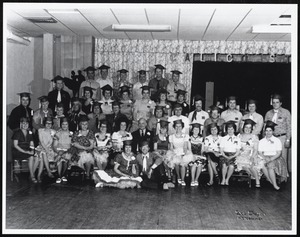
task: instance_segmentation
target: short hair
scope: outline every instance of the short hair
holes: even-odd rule
[[[208,133],[211,134],[211,129],[216,127],[219,134],[220,130],[220,127],[216,124],[218,123],[212,123],[208,125]]]
[[[250,124],[251,126],[251,133],[253,130],[253,124],[249,123],[245,123],[244,122],[243,127],[242,129],[244,133],[245,126]]]
[[[227,128],[233,127],[235,132],[236,132],[237,127],[235,123],[226,123],[225,126],[226,131],[229,129]]]
[[[129,122],[127,118],[122,118],[122,120],[121,118],[116,126],[118,132],[119,130],[120,132],[120,129],[121,123],[125,122],[126,124],[126,130],[128,128]]]
[[[181,124],[183,129],[184,128],[184,123],[181,121]],[[173,123],[173,127],[175,129],[175,127],[177,123],[175,124],[175,123]],[[178,124],[179,124],[179,123]]]
[[[53,118],[51,117],[45,117],[43,120],[43,125],[45,126],[47,121],[50,121],[52,124],[53,126]]]
[[[154,112],[155,117],[156,115],[157,110],[162,110],[162,117],[164,117],[165,113],[164,114],[164,109],[160,107],[155,107]]]
[[[25,122],[29,123],[30,122],[29,118],[25,117],[21,117],[20,119],[20,123]]]

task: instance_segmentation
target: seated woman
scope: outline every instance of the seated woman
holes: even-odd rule
[[[121,119],[119,120],[119,124],[117,124],[117,128],[118,132],[114,132],[112,135],[112,144],[115,151],[120,151],[123,147],[123,141],[130,140],[134,139],[133,138],[131,134],[132,133],[130,133],[126,131],[129,124],[127,118],[125,119]]]
[[[96,161],[97,167],[101,170],[105,170],[105,169],[107,165],[107,160],[108,154],[106,154],[108,151],[112,146],[111,140],[111,136],[108,132],[107,134],[107,121],[105,120],[100,120],[100,132],[96,133],[95,134],[96,144],[95,148],[93,152]]]
[[[173,174],[173,170],[175,166],[175,165],[172,161],[172,156],[173,155],[169,156],[166,155],[170,147],[168,132],[168,121],[164,119],[160,119],[159,123],[160,127],[159,132],[155,137],[154,135],[154,151],[153,153],[161,157],[162,157],[163,163],[164,166],[167,173],[168,179],[169,182],[167,184],[169,188],[171,188],[175,187],[173,183],[172,182]]]
[[[93,109],[94,99],[92,98],[93,94],[93,89],[90,87],[87,86],[83,87],[84,91],[84,95],[82,105],[82,111],[86,114],[88,115],[89,114],[93,112]]]
[[[190,137],[191,149],[194,156],[194,162],[190,162],[191,172],[191,186],[197,186],[199,185],[198,180],[200,176],[201,172],[204,167],[206,163],[206,157],[202,155],[202,149],[203,139],[200,134],[201,128],[202,125],[198,123],[193,123],[192,126],[192,131],[191,129],[192,134]]]
[[[128,188],[133,188],[135,187],[140,188],[140,183],[142,182],[142,178],[138,177],[139,171],[136,159],[133,154],[130,140],[124,141],[123,152],[117,155],[115,161],[114,169],[110,171],[105,172],[104,170],[98,170],[93,172],[93,178],[96,184],[96,187],[101,187],[105,186],[121,188],[121,189]]]
[[[53,148],[56,153],[55,162],[57,163],[58,175],[59,176],[56,181],[56,183],[61,183],[62,181],[66,182],[67,178],[65,177],[65,173],[68,167],[69,162],[71,158],[71,154],[69,150],[71,146],[71,140],[73,133],[74,132],[69,131],[69,122],[67,118],[63,117],[60,122],[61,128],[61,129],[56,132],[54,139]]]
[[[79,120],[79,124],[80,130],[76,131],[73,135],[72,140],[72,147],[73,145],[72,152],[73,156],[75,159],[75,164],[86,171],[86,179],[89,180],[90,178],[90,171],[95,162],[93,155],[93,151],[95,140],[94,134],[92,131],[88,130],[88,118],[86,115],[82,115]]]
[[[185,178],[186,170],[188,165],[191,161],[195,161],[193,155],[191,151],[191,145],[189,141],[189,135],[183,133],[182,129],[183,131],[184,124],[181,119],[180,119],[173,121],[173,126],[176,132],[169,137],[171,151],[167,155],[172,157],[172,159],[175,165],[175,169],[177,177],[177,182],[183,186],[185,186],[186,185],[184,180]],[[179,171],[180,168],[180,173]]]
[[[287,181],[288,174],[287,170],[287,166],[285,161],[281,155],[282,147],[281,141],[276,137],[273,136],[274,128],[277,124],[271,121],[267,121],[265,127],[265,137],[259,141],[258,150],[259,158],[263,160],[267,169],[267,173],[264,173],[267,179],[270,180],[275,190],[279,190],[280,188],[276,182],[276,175],[280,176],[280,181]]]
[[[255,169],[253,169],[253,165],[255,158],[257,155],[258,141],[259,143],[257,136],[253,134],[252,133],[253,128],[256,123],[251,119],[246,119],[244,122],[243,129],[242,127],[242,132],[239,136],[241,143],[241,148],[240,153],[236,158],[236,167],[237,165],[236,171],[239,171],[244,170],[253,177],[255,178],[256,182],[256,187],[259,188],[260,186],[260,179],[258,171]]]
[[[12,138],[13,142],[12,154],[13,160],[16,160],[20,162],[23,160],[28,159],[28,165],[31,178],[31,179],[33,183],[37,183],[37,181],[35,177],[35,172],[38,166],[39,162],[38,158],[34,155],[34,151],[30,148],[34,148],[33,133],[29,129],[29,118],[21,117],[20,120],[20,128],[15,130],[14,131]]]
[[[212,123],[208,125],[208,127],[209,135],[205,137],[204,142],[203,154],[208,158],[208,171],[210,179],[208,183],[207,184],[208,186],[212,186],[214,182],[214,176],[215,178],[216,183],[219,183],[219,177],[217,169],[217,165],[218,166],[221,153],[220,152],[220,144],[222,137],[217,134],[219,134],[219,130],[220,128],[217,123]]]
[[[221,156],[220,159],[220,163],[222,167],[222,178],[221,185],[229,185],[229,180],[232,175],[234,171],[235,161],[240,152],[240,139],[234,134],[236,130],[236,128],[235,121],[229,121],[225,123],[225,127],[227,134],[226,136],[222,137],[220,145]]]
[[[43,169],[44,165],[46,169],[48,174],[49,178],[54,178],[54,176],[51,172],[49,163],[54,161],[55,153],[52,146],[54,138],[56,131],[52,129],[53,122],[52,117],[45,117],[43,123],[45,127],[46,128],[40,128],[38,131],[39,141],[40,143],[36,150],[40,150],[39,155],[41,159],[41,162],[40,167],[38,173],[38,182],[42,181],[41,180],[41,176]]]

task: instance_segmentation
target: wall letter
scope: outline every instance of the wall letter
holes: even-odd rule
[[[233,60],[233,56],[230,54],[229,54],[226,56],[227,62],[232,62]]]

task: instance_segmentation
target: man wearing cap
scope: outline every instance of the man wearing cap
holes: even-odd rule
[[[29,108],[31,99],[30,97],[30,93],[26,92],[18,93],[19,97],[20,95],[20,105],[19,105],[12,110],[7,122],[8,126],[11,130],[16,130],[14,129],[20,128],[20,118],[24,117],[29,119],[29,126],[31,130],[32,128],[32,121],[33,111],[30,107]]]
[[[100,100],[100,87],[99,83],[94,80],[95,74],[96,69],[94,67],[90,66],[83,70],[87,73],[87,77],[86,81],[82,82],[80,86],[79,93],[79,97],[83,97],[83,89],[85,86],[89,86],[89,87],[93,88],[93,99]]]
[[[135,154],[136,153],[140,152],[141,146],[141,142],[146,141],[149,143],[150,151],[153,151],[154,146],[153,139],[154,136],[152,131],[151,131],[146,128],[147,124],[146,120],[144,118],[140,118],[138,122],[138,127],[139,127],[136,131],[132,132],[133,141],[132,144],[132,150]]]
[[[133,93],[132,97],[134,101],[141,100],[142,98],[142,91],[141,87],[149,85],[148,84],[148,82],[146,80],[146,71],[144,70],[139,70],[138,73],[138,81],[133,85],[132,92]]]
[[[155,78],[151,79],[149,82],[149,86],[151,89],[151,98],[152,100],[156,100],[157,96],[157,94],[156,94],[159,89],[167,89],[167,86],[169,82],[167,79],[163,78],[163,70],[166,68],[161,65],[162,64],[159,64],[155,65]]]
[[[133,106],[133,118],[136,122],[141,118],[145,118],[143,119],[149,120],[149,119],[153,113],[156,103],[150,99],[150,90],[149,86],[143,86],[142,89],[142,99],[135,102]]]
[[[173,111],[174,109],[174,104],[179,103],[182,107],[182,115],[186,116],[187,118],[190,112],[190,107],[185,101],[185,96],[187,92],[188,91],[184,91],[180,89],[179,88],[176,92],[177,96],[177,101],[174,103],[173,104]]]
[[[112,108],[112,103],[114,100],[112,98],[112,92],[113,88],[108,84],[101,88],[102,90],[102,98],[99,102],[101,105],[102,112],[106,115],[111,114],[113,113]]]
[[[224,122],[227,122],[231,120],[236,122],[235,123],[236,127],[239,128],[242,117],[243,116],[241,112],[236,109],[236,102],[237,100],[235,96],[229,96],[228,99],[228,109],[222,112],[220,117],[226,121]]]
[[[197,123],[198,123],[203,126],[200,127],[200,133],[202,136],[203,132],[203,128],[205,120],[206,120],[209,118],[209,114],[206,111],[202,110],[203,100],[204,100],[202,96],[198,95],[195,95],[194,98],[195,110],[189,113],[188,118],[190,122],[190,124]]]
[[[273,135],[278,138],[279,138],[282,144],[282,156],[287,164],[288,164],[288,169],[290,173],[291,169],[291,164],[290,155],[288,155],[288,149],[290,148],[291,130],[291,116],[290,112],[282,107],[282,99],[281,95],[275,94],[272,97],[272,103],[273,109],[268,111],[265,116],[265,121],[269,121],[268,120],[272,121],[278,125],[276,126],[275,127],[274,133]]]
[[[168,183],[168,178],[167,178],[164,166],[162,163],[162,159],[158,156],[151,152],[149,152],[150,150],[149,144],[146,140],[141,143],[141,153],[137,155],[137,163],[139,167],[140,175],[143,180],[140,185],[144,188],[157,189],[162,189],[164,185],[164,184]]]
[[[175,130],[173,126],[173,122],[181,119],[184,124],[183,133],[185,134],[189,134],[189,128],[190,122],[188,118],[188,117],[182,115],[182,111],[183,111],[182,107],[179,103],[175,103],[173,111],[174,111],[174,115],[168,118],[169,126],[168,132],[170,136],[171,135],[175,133]]]
[[[253,128],[252,133],[253,134],[257,135],[259,137],[261,133],[263,127],[264,121],[263,116],[257,113],[256,111],[256,107],[257,103],[255,100],[251,99],[247,101],[249,113],[245,114],[242,118],[240,125],[240,132],[242,132],[242,127],[243,129],[244,122],[246,119],[250,119],[254,121],[256,123]]]
[[[176,91],[180,89],[181,90],[185,91],[186,89],[184,85],[180,83],[179,82],[179,76],[183,73],[177,70],[173,70],[172,73],[172,80],[170,80],[167,86],[167,91],[169,92],[168,96],[168,100],[174,103],[175,101],[176,103]]]
[[[210,133],[210,127],[209,125],[215,122],[219,129],[219,135],[222,135],[224,130],[224,126],[225,120],[221,118],[220,117],[220,108],[214,105],[213,105],[211,106],[210,107],[210,114],[209,112],[210,117],[209,118],[205,120],[204,124],[203,135],[204,138],[208,136]]]
[[[68,92],[64,91],[64,78],[58,75],[59,76],[53,77],[55,78],[51,80],[55,83],[55,89],[48,93],[49,107],[52,111],[56,111],[57,102],[58,103],[62,103],[64,107],[64,111],[66,112],[69,110],[70,102],[70,96]]]
[[[101,91],[100,92],[100,97],[102,100],[102,96],[103,92],[101,88],[108,84],[109,85],[112,87],[113,87],[113,82],[112,80],[108,78],[108,70],[111,68],[108,66],[103,64],[98,68],[100,71],[100,78],[95,81],[98,82],[100,86]]]
[[[116,101],[115,101],[113,102],[112,103],[112,107],[113,113],[106,116],[106,118],[108,122],[108,131],[109,133],[118,132],[118,126],[120,123],[120,121],[128,121],[127,124],[129,124],[127,128],[127,131],[131,130],[130,129],[128,118],[123,114],[120,111],[120,103]]]
[[[69,120],[70,118],[69,129],[70,131],[74,132],[79,129],[80,116],[83,115],[87,115],[82,111],[81,106],[82,108],[82,101],[81,99],[77,97],[73,97],[71,101],[72,105],[72,107],[68,114]]]

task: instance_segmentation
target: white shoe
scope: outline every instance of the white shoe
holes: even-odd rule
[[[56,183],[61,183],[62,182],[61,178],[57,178]]]
[[[191,182],[191,185],[189,186],[195,186],[195,182]]]
[[[181,183],[182,186],[186,186],[186,184],[183,180]]]
[[[95,186],[96,188],[100,187],[103,187],[103,183],[102,182],[98,182]]]
[[[163,190],[168,190],[169,188],[168,189],[168,185],[169,184],[165,183],[163,185]]]
[[[63,182],[67,182],[68,181],[66,177],[64,176],[61,178]]]
[[[199,185],[198,181],[195,181],[194,184],[194,186],[199,186]]]

